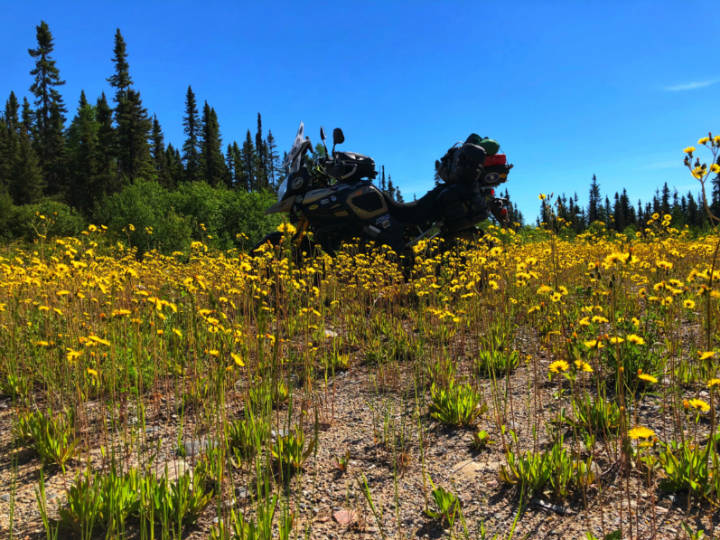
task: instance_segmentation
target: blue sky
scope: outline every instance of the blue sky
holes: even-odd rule
[[[698,185],[682,167],[682,149],[713,128],[720,133],[720,72],[714,40],[718,11],[716,2],[605,1],[499,2],[458,1],[270,2],[53,2],[1,0],[6,23],[0,37],[0,99],[5,100],[12,89],[20,96],[28,94],[33,63],[26,50],[35,46],[35,26],[45,19],[55,38],[55,60],[67,84],[61,89],[72,118],[82,88],[92,102],[104,91],[111,96],[106,78],[111,75],[114,30],[119,27],[127,43],[131,75],[148,111],[157,115],[168,143],[182,145],[182,119],[186,87],[191,84],[200,104],[205,100],[217,110],[224,142],[243,139],[248,128],[254,132],[257,112],[262,112],[264,127],[271,129],[282,150],[289,147],[301,119],[314,140],[320,128],[342,127],[347,138],[343,148],[369,155],[386,168],[408,199],[414,191],[419,196],[432,186],[433,163],[447,148],[473,131],[496,138],[515,166],[506,187],[529,221],[538,215],[538,192],[577,192],[585,205],[591,176],[596,173],[604,194],[627,188],[631,200],[646,199],[664,182],[684,193]]]

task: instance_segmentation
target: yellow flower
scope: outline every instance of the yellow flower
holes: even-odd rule
[[[643,426],[638,426],[628,430],[628,435],[631,439],[635,440],[640,439],[647,439],[651,438],[655,436],[655,432],[651,429]]]
[[[691,154],[695,151],[695,147],[691,146],[684,148],[683,152],[687,154]]]
[[[704,401],[700,399],[692,399],[683,402],[686,408],[691,407],[702,412],[706,412],[710,410],[709,404]]]
[[[634,344],[639,345],[644,345],[646,341],[642,337],[635,334],[629,334],[627,337],[627,341]]]
[[[715,351],[705,351],[703,352],[699,351],[698,350],[699,360],[706,360],[712,358],[714,358],[716,355]]]
[[[135,226],[133,224],[129,224],[128,227],[129,231],[134,232],[135,230]]]
[[[545,194],[541,193],[538,196],[539,200],[544,200],[548,197]]]
[[[208,355],[215,357],[219,357],[220,353],[219,350],[213,349],[212,350],[208,350],[206,351]]]
[[[100,344],[107,346],[111,345],[110,341],[107,340],[94,335],[92,335],[88,337],[89,340],[95,343]]]
[[[706,143],[710,141],[710,138],[708,137],[703,137],[698,140],[697,144],[701,145],[705,145]]]
[[[707,383],[708,388],[711,388],[715,386],[720,385],[720,378],[711,378]]]
[[[547,294],[552,292],[552,288],[546,285],[541,285],[537,290],[537,294]]]
[[[184,337],[183,336],[182,331],[176,328],[173,328],[172,330],[174,334],[175,334],[180,338]]]
[[[98,371],[95,371],[97,370],[91,368],[87,368],[86,372],[94,378],[98,378]]]
[[[652,383],[656,383],[659,381],[654,376],[644,373],[639,373],[638,375],[638,379],[639,379],[646,382]]]
[[[239,355],[235,353],[231,353],[231,357],[237,366],[242,367],[244,366],[244,362],[243,361]]]
[[[710,168],[711,172],[716,174],[720,173],[720,164],[714,163],[710,165]]]
[[[579,371],[586,372],[591,373],[589,372],[594,372],[592,368],[588,363],[581,360],[576,360],[574,363],[576,367]]]
[[[701,179],[706,173],[706,168],[703,166],[698,166],[692,169],[692,175],[697,179]]]
[[[557,373],[566,371],[569,369],[569,365],[566,361],[562,360],[558,360],[551,363],[549,367],[549,371],[553,373]]]
[[[625,341],[624,338],[620,337],[613,336],[608,339],[609,343],[614,344],[619,344],[624,342]]]
[[[597,348],[603,348],[603,345],[604,346],[602,342],[598,340],[588,340],[590,341],[585,341],[583,342],[585,346],[586,347],[590,349]]]
[[[684,307],[688,309],[692,309],[695,308],[695,303],[694,301],[690,299],[686,299],[683,303]]]
[[[609,321],[608,319],[604,317],[599,315],[596,315],[592,317],[591,321],[594,323],[608,323]]]
[[[290,223],[286,222],[279,224],[276,229],[280,233],[293,235],[296,231],[296,228]]]

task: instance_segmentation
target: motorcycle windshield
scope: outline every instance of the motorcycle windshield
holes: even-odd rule
[[[282,166],[286,169],[286,177],[278,188],[278,201],[281,201],[284,197],[287,191],[288,183],[288,177],[294,173],[299,171],[302,163],[302,159],[304,144],[304,123],[301,121],[293,144]]]
[[[288,155],[286,165],[289,174],[291,174],[299,171],[301,166],[305,140],[304,135],[304,124],[301,122],[293,144]]]

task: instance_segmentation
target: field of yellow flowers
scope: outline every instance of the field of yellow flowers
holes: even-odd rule
[[[284,245],[255,252],[212,252],[196,241],[188,252],[138,254],[106,238],[105,228],[92,226],[77,238],[40,239],[30,247],[0,247],[0,537],[5,538],[439,538],[662,538],[714,536],[720,497],[720,434],[718,430],[720,298],[719,236],[674,229],[670,216],[654,215],[644,230],[629,236],[600,229],[572,238],[558,222],[529,236],[492,226],[481,241],[442,251],[433,243],[420,245],[410,277],[405,275],[387,250],[359,251],[349,246],[334,257],[318,256],[298,265]]]
[[[720,376],[717,366],[718,302],[717,235],[696,238],[673,228],[668,216],[658,216],[633,238],[600,231],[567,241],[550,232],[525,240],[509,229],[491,229],[488,241],[443,253],[423,245],[409,281],[384,252],[317,257],[300,266],[276,251],[209,253],[197,242],[190,253],[136,255],[103,239],[103,228],[91,227],[84,235],[0,251],[0,476],[0,534],[161,538],[390,537],[443,534],[465,537],[561,534],[603,536],[619,530],[624,537],[665,537],[711,529],[720,494],[716,409]]]

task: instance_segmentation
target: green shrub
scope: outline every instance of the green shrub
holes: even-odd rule
[[[218,249],[228,249],[234,247],[250,247],[276,226],[280,219],[277,215],[266,216],[265,211],[274,201],[274,196],[268,192],[246,192],[211,186],[203,182],[181,184],[176,191],[170,191],[156,182],[138,181],[103,200],[94,211],[95,222],[108,225],[110,232],[122,239],[126,238],[131,245],[142,251],[154,249],[165,252],[186,250],[194,239]]]
[[[5,218],[6,235],[12,238],[19,238],[30,241],[34,240],[40,235],[49,237],[62,236],[74,236],[80,233],[85,227],[85,220],[76,210],[61,202],[47,199],[36,203],[18,206],[8,207],[10,211],[9,216]],[[7,201],[0,202],[0,214],[2,214],[3,207],[7,205]],[[0,225],[3,225],[2,218],[0,218]]]
[[[178,214],[172,206],[169,191],[156,182],[139,181],[128,186],[121,191],[105,198],[95,210],[95,218],[97,222],[106,224],[114,235],[127,238],[131,245],[142,251],[153,249],[170,251],[186,249],[191,240],[191,227],[188,219]]]

